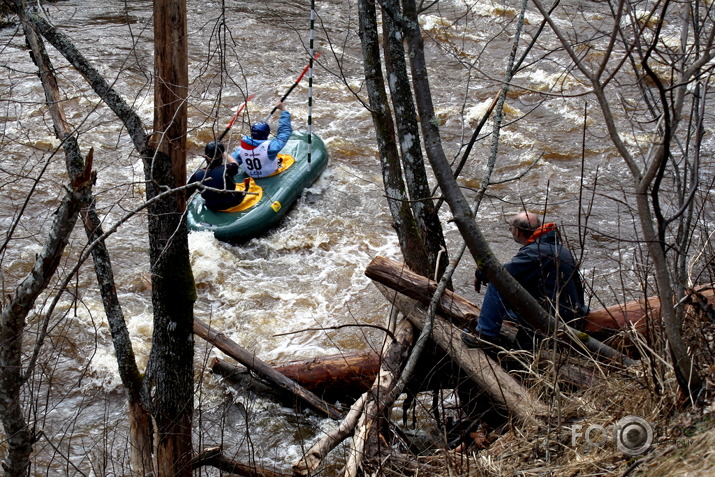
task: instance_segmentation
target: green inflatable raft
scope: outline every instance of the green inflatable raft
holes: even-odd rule
[[[217,239],[228,242],[239,242],[262,235],[276,225],[300,196],[305,189],[315,182],[328,165],[328,152],[324,143],[317,135],[313,134],[310,146],[310,163],[308,163],[309,137],[306,132],[294,132],[278,156],[282,161],[281,169],[275,175],[250,181],[248,189],[249,193],[241,204],[231,209],[220,212],[213,212],[207,208],[200,194],[195,194],[188,206],[187,215],[188,225],[191,230],[202,231],[212,231]],[[248,178],[241,172],[234,179],[238,185],[236,189],[245,189],[244,179]]]

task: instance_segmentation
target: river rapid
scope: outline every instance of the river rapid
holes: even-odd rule
[[[326,141],[331,156],[328,168],[275,231],[241,245],[221,244],[208,233],[191,233],[190,244],[198,295],[195,314],[267,362],[275,363],[379,346],[382,335],[371,329],[338,326],[349,324],[384,324],[390,308],[363,273],[374,256],[401,257],[385,201],[370,114],[358,99],[365,100],[355,4],[333,0],[316,2],[316,49],[324,52],[314,69],[313,130]],[[586,174],[581,171],[584,98],[541,94],[553,90],[581,92],[583,85],[554,62],[543,62],[518,75],[505,111],[507,121],[520,120],[503,130],[496,176],[501,179],[515,176],[540,157],[539,165],[523,178],[491,188],[477,219],[499,258],[506,261],[518,248],[511,240],[505,219],[526,204],[534,211],[547,210],[549,219],[561,224],[567,237],[577,243],[588,207],[590,232],[583,247],[583,272],[592,290],[605,304],[625,300],[623,282],[638,296],[634,284],[639,257],[613,237],[634,237],[633,217],[622,211],[616,199],[629,185],[626,172],[606,138],[591,133],[585,148]],[[36,475],[80,474],[120,475],[126,472],[124,402],[107,325],[90,263],[85,265],[51,322],[53,331],[37,375],[31,382],[36,410],[32,419],[47,437],[39,441]],[[263,117],[292,83],[307,62],[309,2],[188,2],[190,28],[189,169],[200,166],[202,146],[224,127],[246,94],[257,94],[225,142],[232,151],[250,121]],[[2,259],[2,293],[11,293],[42,245],[66,178],[63,160],[21,32],[10,26],[0,31],[2,65],[0,126],[2,135],[0,230],[5,234],[23,204],[34,179],[42,178]],[[423,15],[432,87],[448,156],[455,157],[499,88],[508,57],[518,2],[444,0]],[[207,373],[206,363],[221,354],[197,338],[197,448],[222,444],[229,455],[285,470],[331,423],[242,393]],[[152,3],[70,0],[43,5],[47,15],[137,109],[149,128],[152,116]],[[143,202],[142,164],[121,126],[72,69],[50,48],[63,92],[69,122],[77,128],[83,153],[93,146],[98,208],[107,229]],[[143,367],[149,354],[152,321],[145,217],[140,212],[107,240],[122,302],[136,353]],[[476,145],[460,181],[469,197],[480,182],[492,139],[484,138]],[[286,100],[296,130],[308,127],[307,80]],[[482,298],[472,290],[473,260],[465,256],[454,278],[455,290],[478,303]],[[568,21],[589,22],[600,16],[601,2],[573,2],[584,14]],[[71,267],[86,239],[78,228],[59,276]],[[445,205],[441,212],[451,254],[458,248],[459,238]],[[36,327],[48,302],[39,302],[29,324]],[[606,184],[604,194],[593,194],[596,176]],[[534,27],[541,17],[531,10],[526,23]]]

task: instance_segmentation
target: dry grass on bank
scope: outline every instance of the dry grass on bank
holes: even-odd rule
[[[657,404],[646,389],[635,392],[623,381],[616,383],[610,381],[583,396],[573,396],[573,402],[564,406],[562,425],[548,430],[516,428],[498,438],[487,450],[471,453],[472,468],[461,475],[478,476],[609,476],[613,475],[672,476],[715,476],[715,415],[711,414],[712,409],[695,409],[668,417],[662,417]],[[602,428],[612,430],[614,423],[627,416],[643,416],[653,428],[653,445],[642,455],[630,456],[623,453],[609,435],[600,446],[602,437],[596,433]],[[583,434],[589,426],[594,426],[593,439],[599,446],[589,446]],[[582,427],[574,428],[579,423]]]
[[[705,312],[690,314],[686,322],[685,336],[697,368],[705,380],[705,386],[693,403],[683,401],[671,368],[662,360],[651,362],[644,360],[641,365],[630,369],[613,369],[604,373],[598,383],[583,390],[570,390],[553,379],[553,355],[537,356],[531,366],[541,372],[530,372],[524,381],[534,393],[551,406],[551,423],[545,428],[526,428],[513,425],[507,432],[496,437],[486,449],[469,451],[466,459],[452,455],[449,461],[456,465],[440,475],[493,477],[510,476],[547,476],[551,477],[592,476],[639,476],[658,477],[715,475],[715,371],[713,351],[715,347],[715,318],[711,308]],[[642,421],[638,421],[638,428],[650,433],[653,443],[640,453],[640,445],[632,446],[639,452],[624,453],[617,445],[616,423],[634,422],[631,416],[645,419],[647,427],[642,427]],[[590,426],[590,439],[598,444],[590,446],[586,436]],[[602,429],[608,429],[606,436],[599,433]]]

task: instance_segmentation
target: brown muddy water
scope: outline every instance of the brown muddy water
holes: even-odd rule
[[[365,99],[355,4],[335,0],[317,2],[316,48],[324,52],[314,71],[313,130],[326,141],[332,161],[323,176],[299,201],[280,226],[267,235],[237,247],[218,242],[208,233],[190,234],[193,267],[199,294],[195,314],[268,362],[288,361],[379,345],[381,336],[373,330],[331,327],[352,323],[383,324],[390,309],[362,272],[374,256],[401,259],[385,202],[370,115],[355,96]],[[520,180],[492,187],[477,217],[499,258],[506,260],[516,251],[504,219],[526,204],[533,210],[548,210],[548,218],[561,224],[567,237],[575,241],[584,230],[584,210],[590,208],[583,252],[583,274],[601,301],[611,304],[624,299],[623,285],[637,293],[636,273],[642,265],[633,248],[612,237],[635,238],[633,218],[619,202],[629,184],[626,170],[592,118],[581,171],[584,97],[540,95],[553,89],[580,93],[584,85],[562,71],[558,61],[543,61],[518,74],[506,108],[506,121],[520,120],[503,129],[496,178],[514,177],[540,156],[539,166]],[[52,322],[52,336],[31,386],[35,411],[30,419],[47,437],[38,443],[37,475],[120,475],[126,472],[127,456],[123,398],[106,321],[90,265],[85,265]],[[307,63],[309,2],[189,2],[190,67],[190,170],[199,166],[202,146],[224,127],[247,93],[257,95],[226,141],[231,151],[252,118],[262,118]],[[12,27],[1,29],[0,122],[2,153],[0,161],[0,232],[8,230],[36,177],[40,182],[2,259],[2,291],[7,295],[30,268],[51,221],[66,175],[39,84],[20,32]],[[429,50],[430,78],[447,154],[455,158],[498,89],[505,69],[518,2],[440,0],[422,19]],[[197,339],[197,447],[223,444],[229,455],[285,469],[332,423],[308,414],[294,415],[290,410],[231,388],[207,373],[205,364],[214,356],[224,356]],[[151,125],[152,89],[151,1],[72,0],[43,5],[47,17],[65,32]],[[143,201],[142,164],[114,116],[52,49],[71,125],[77,128],[83,152],[94,146],[98,207],[107,229]],[[139,213],[107,241],[136,353],[143,365],[149,353],[152,322],[145,220]],[[478,143],[460,179],[467,196],[479,183],[492,140],[485,138]],[[295,129],[307,128],[307,82],[302,83],[287,100]],[[465,256],[454,278],[456,290],[477,303],[482,299],[472,289],[473,260]],[[573,20],[584,25],[602,16],[602,2],[571,2],[583,13]],[[457,249],[459,238],[445,206],[441,213],[451,252]],[[84,243],[84,232],[77,231],[68,251],[64,271],[70,267]],[[29,324],[35,327],[48,303],[39,301]],[[531,10],[526,21],[533,28],[541,17]]]

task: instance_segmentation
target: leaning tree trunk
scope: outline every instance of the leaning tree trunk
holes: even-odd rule
[[[456,181],[442,146],[438,126],[439,120],[435,115],[424,52],[424,45],[417,17],[417,10],[414,0],[402,0],[405,17],[405,33],[409,54],[417,108],[427,156],[438,183],[453,215],[454,221],[477,264],[489,281],[513,307],[515,311],[526,318],[531,325],[549,335],[558,329],[567,330],[568,328],[547,313],[540,305],[504,268],[493,253],[476,222],[469,206]],[[632,361],[594,339],[587,339],[584,345],[594,352],[632,364]],[[575,334],[571,332],[567,334],[579,344]]]
[[[154,421],[163,426],[157,436],[169,436],[154,442],[166,466],[176,465],[177,473],[190,473],[193,366],[193,343],[192,330],[195,289],[188,254],[188,239],[183,216],[186,200],[183,192],[172,197],[149,203],[149,235],[155,321],[154,340],[145,384],[156,398],[154,403],[144,403],[161,416]],[[122,98],[76,48],[70,39],[36,14],[29,13],[28,18],[36,29],[65,57],[124,124],[136,149],[143,156],[147,181],[147,197],[151,199],[167,188],[183,185],[186,179],[185,164],[186,99],[188,71],[186,56],[187,36],[185,21],[185,2],[164,0],[155,3],[156,35],[156,90],[155,141],[150,146],[140,117]],[[147,425],[134,422],[135,428],[146,430]],[[181,459],[173,459],[170,454],[180,455]],[[142,406],[130,406],[134,411]]]
[[[111,264],[106,253],[94,251],[105,247],[100,244],[92,251],[104,304],[111,330],[121,378],[129,394],[130,441],[132,449],[132,468],[136,472],[149,471],[151,466],[151,423],[146,404],[140,401],[138,387],[142,383],[136,381],[139,376],[119,303],[113,290],[111,274]],[[127,130],[137,151],[144,156],[152,154],[147,150],[148,140],[140,117],[107,82],[74,45],[71,39],[56,29],[37,14],[28,13],[27,19],[67,60],[85,79],[95,92],[112,110],[123,123]],[[98,217],[92,217],[92,211],[88,208],[83,220],[94,222],[90,225],[93,239],[101,235]],[[92,202],[92,197],[88,197],[86,206]]]
[[[55,214],[55,218],[43,250],[37,257],[34,267],[23,281],[19,284],[11,298],[4,304],[0,318],[0,413],[8,445],[7,455],[2,463],[7,477],[27,475],[29,460],[35,436],[25,420],[22,407],[21,390],[27,378],[22,365],[25,319],[33,307],[37,296],[47,287],[59,264],[71,233],[74,227],[82,203],[90,193],[92,184],[87,170],[86,180],[73,181]],[[73,141],[72,148],[79,154],[76,142],[69,138],[65,145]]]
[[[151,420],[149,411],[142,401],[141,392],[143,382],[141,373],[137,365],[129,333],[117,292],[111,260],[105,243],[102,239],[92,250],[92,254],[97,281],[111,333],[120,377],[128,395],[130,428],[131,468],[134,473],[145,475],[152,471]],[[94,198],[90,198],[90,202],[84,205],[81,211],[85,232],[90,243],[100,238],[103,234],[101,222],[95,207]]]
[[[195,299],[195,286],[190,263],[188,243],[188,231],[184,217],[186,202],[185,192],[181,191],[151,203],[149,209],[149,234],[152,283],[152,299],[154,319],[153,342],[146,383],[149,388],[156,435],[155,442],[156,476],[191,476],[194,341],[193,336],[193,306]],[[186,102],[188,86],[186,6],[185,0],[156,0],[154,4],[155,60],[155,105],[153,147],[155,154],[143,156],[147,190],[147,200],[157,196],[163,188],[176,188],[186,183]]]
[[[27,370],[23,369],[23,342],[27,317],[40,293],[47,287],[59,264],[77,219],[81,205],[90,196],[93,182],[91,153],[85,163],[80,153],[76,138],[69,134],[64,114],[56,100],[58,89],[49,61],[43,46],[18,3],[14,6],[21,19],[27,41],[37,65],[57,137],[61,140],[65,152],[66,164],[70,180],[66,193],[54,215],[54,219],[43,250],[38,255],[32,270],[3,304],[0,320],[0,416],[7,441],[7,452],[2,464],[6,476],[18,476],[27,475],[30,467],[30,457],[36,437],[26,421],[22,404],[22,388],[32,370],[30,365]]]

